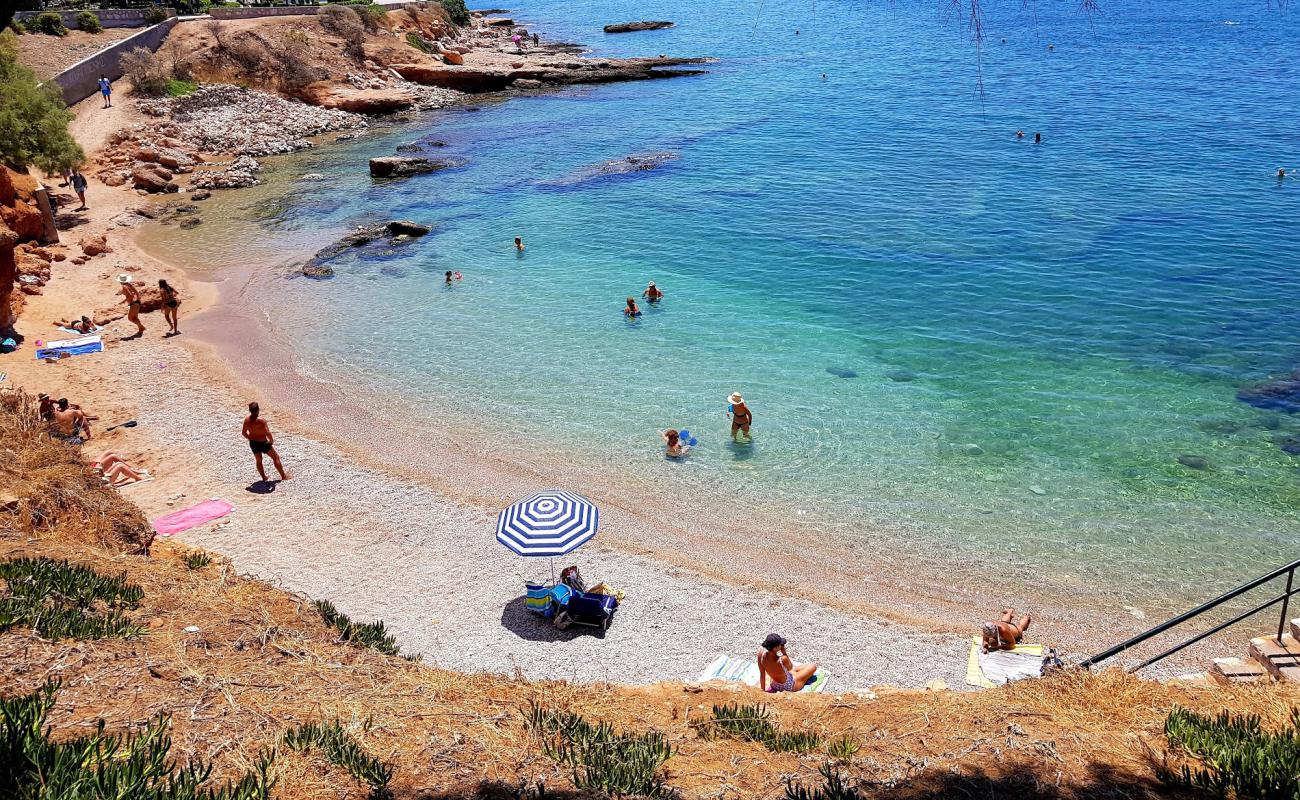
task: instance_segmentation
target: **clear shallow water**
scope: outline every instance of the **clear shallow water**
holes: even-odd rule
[[[495,420],[502,447],[550,447],[662,494],[668,508],[762,509],[803,528],[963,570],[996,560],[1068,594],[1133,597],[1172,606],[1296,556],[1300,461],[1275,445],[1275,436],[1300,433],[1300,420],[1254,410],[1235,399],[1236,390],[1300,363],[1300,280],[1295,246],[1300,180],[1276,181],[1277,166],[1300,167],[1300,137],[1294,122],[1300,16],[1263,3],[1116,2],[1091,21],[1070,3],[989,5],[981,67],[971,44],[931,4],[610,2],[601,6],[534,0],[513,15],[554,38],[581,41],[608,55],[718,55],[707,77],[586,88],[439,114],[417,124],[280,162],[271,185],[224,198],[231,219],[157,237],[156,246],[183,245],[196,263],[261,262],[322,245],[362,219],[405,217],[438,224],[435,234],[383,258],[337,262],[338,277],[324,284],[264,275],[245,294],[270,310],[312,374],[401,394],[430,419],[449,407]],[[369,181],[363,159],[420,138],[448,143],[432,153],[468,158],[466,169],[382,185]],[[658,172],[571,182],[594,162],[655,150],[681,156]],[[725,396],[742,390],[756,415],[754,446],[726,442]],[[693,429],[701,445],[683,465],[662,460],[655,431],[673,424]],[[666,303],[629,325],[618,312],[652,278],[667,292]],[[610,37],[601,24],[641,18],[676,19],[678,29]],[[1044,133],[1043,145],[1013,139],[1015,129]],[[1209,459],[1203,472],[1177,463],[1181,454]],[[452,290],[441,285],[447,268],[466,274]],[[296,181],[305,172],[327,173],[326,182]],[[529,245],[521,258],[510,245],[517,234]]]

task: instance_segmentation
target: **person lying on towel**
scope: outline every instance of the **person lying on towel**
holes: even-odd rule
[[[757,655],[759,670],[759,688],[768,693],[785,692],[799,692],[815,675],[818,665],[813,663],[795,665],[786,651],[786,638],[772,632],[765,639]]]
[[[985,653],[996,650],[1013,650],[1021,641],[1025,632],[1031,623],[1031,617],[1027,614],[1022,616],[1018,623],[1013,623],[1014,609],[1008,608],[1003,611],[1000,619],[995,622],[985,622],[982,627],[982,648]]]

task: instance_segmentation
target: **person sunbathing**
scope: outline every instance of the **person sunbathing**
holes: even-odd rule
[[[1008,608],[1003,611],[999,620],[995,622],[985,622],[982,627],[982,646],[985,653],[996,650],[1013,650],[1021,641],[1032,620],[1030,614],[1023,615],[1017,623],[1013,623],[1014,609]]]
[[[105,453],[97,461],[91,462],[91,466],[102,474],[107,482],[114,487],[118,487],[145,480],[150,477],[147,470],[134,468],[122,457],[114,453]]]
[[[56,320],[53,324],[58,327],[65,328],[84,334],[88,334],[94,331],[97,327],[93,321],[88,317],[83,315],[79,320]]]
[[[759,670],[759,689],[769,693],[801,691],[814,676],[818,667],[817,663],[795,664],[786,652],[787,639],[775,633],[770,633],[765,639],[757,655]]]

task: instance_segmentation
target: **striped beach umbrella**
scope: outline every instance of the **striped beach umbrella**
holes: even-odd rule
[[[535,493],[511,505],[502,511],[498,520],[496,537],[498,541],[520,556],[558,556],[572,551],[594,537],[598,529],[599,513],[597,507],[588,500],[576,494],[560,490],[548,490]]]

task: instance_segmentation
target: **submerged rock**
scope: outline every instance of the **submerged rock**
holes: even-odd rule
[[[917,373],[907,370],[892,370],[885,373],[886,377],[895,382],[910,382],[916,380],[918,377]]]
[[[838,378],[849,379],[858,377],[858,373],[855,371],[850,369],[833,367],[827,367],[825,371],[830,374]]]
[[[396,220],[362,226],[356,231],[317,252],[301,270],[303,274],[312,277],[328,277],[334,274],[332,268],[326,266],[328,262],[351,250],[362,248],[380,241],[387,246],[403,245],[429,233],[431,226],[407,220]],[[383,254],[392,254],[392,250],[383,250]]]
[[[1272,441],[1276,445],[1284,452],[1290,455],[1300,456],[1300,437],[1293,435],[1283,434],[1279,434],[1272,437]]]
[[[1237,392],[1237,399],[1254,407],[1270,411],[1279,411],[1292,414],[1300,413],[1300,369],[1283,378],[1243,389]]]
[[[678,159],[678,154],[666,151],[658,151],[648,153],[634,154],[588,166],[565,178],[544,182],[545,186],[569,187],[612,176],[637,174],[657,170]]]
[[[1210,468],[1211,464],[1209,460],[1202,456],[1190,454],[1183,454],[1178,456],[1177,460],[1181,465],[1198,470],[1206,470]]]
[[[328,265],[313,263],[308,263],[302,267],[301,272],[304,276],[317,279],[329,278],[335,274],[333,269]]]
[[[411,237],[416,237],[425,235],[431,231],[431,226],[422,224],[407,220],[399,220],[386,223],[385,227],[387,232],[395,236],[399,235],[403,235]]]
[[[674,27],[674,22],[660,20],[658,21],[638,21],[606,25],[603,29],[605,33],[620,33],[650,30],[657,30],[667,28]]]

